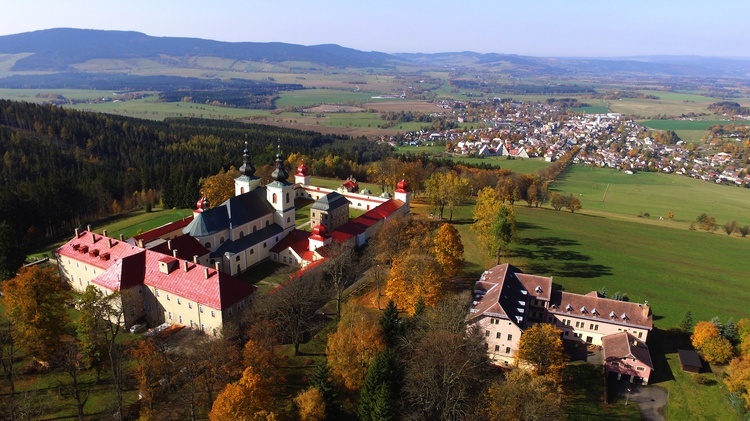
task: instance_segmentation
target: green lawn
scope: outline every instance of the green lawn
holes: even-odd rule
[[[281,93],[275,104],[278,108],[293,107],[304,107],[322,104],[341,104],[359,102],[369,102],[374,101],[370,98],[377,95],[369,92],[354,92],[342,90],[330,89],[306,89]]]
[[[604,372],[603,367],[578,362],[569,364],[564,371],[564,389],[566,393],[567,412],[569,420],[588,420],[597,421],[603,419],[618,419],[637,420],[641,419],[637,405],[626,405],[618,400],[605,405],[603,398],[604,394]]]
[[[750,215],[747,211],[750,207],[750,190],[732,186],[717,185],[685,176],[642,172],[631,175],[612,169],[604,169],[591,167],[573,166],[551,188],[564,193],[572,193],[581,200],[584,210],[588,212],[605,213],[634,220],[641,213],[649,213],[652,217],[650,223],[660,225],[674,224],[685,228],[702,212],[715,217],[720,225],[735,218],[742,225],[750,224]],[[659,215],[665,218],[671,209],[674,213],[674,221],[658,221]]]
[[[648,120],[639,122],[645,127],[658,130],[705,130],[714,125],[727,125],[731,124],[742,125],[750,125],[750,121],[746,120],[721,120],[716,119],[712,120]]]
[[[97,232],[108,231],[108,236],[115,238],[122,234],[126,239],[147,231],[192,215],[192,209],[169,209],[167,210],[157,210],[147,213],[144,211],[138,211],[130,213],[116,220],[100,224],[93,224],[92,229]]]
[[[398,146],[394,149],[397,153],[406,154],[420,154],[418,153],[434,154],[438,153],[445,152],[446,146],[436,145],[434,146]]]
[[[483,164],[501,168],[506,168],[518,173],[533,173],[539,170],[547,167],[552,164],[539,158],[525,158],[508,159],[504,157],[471,158],[467,157],[455,156],[451,159],[458,163],[477,165]]]

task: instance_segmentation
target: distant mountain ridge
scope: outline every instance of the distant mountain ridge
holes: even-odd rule
[[[393,68],[400,65],[458,70],[469,68],[520,76],[581,76],[642,75],[665,76],[750,78],[750,59],[715,58],[692,56],[658,56],[607,58],[533,57],[510,54],[465,52],[387,54],[379,52],[366,52],[333,44],[307,46],[277,42],[262,43],[254,42],[225,42],[194,38],[156,37],[133,31],[112,31],[65,28],[57,28],[11,35],[0,36],[0,54],[34,53],[27,57],[18,59],[10,71],[43,71],[66,72],[74,70],[73,66],[95,59],[124,60],[146,58],[156,59],[169,58],[210,57],[268,63],[303,62],[337,68]]]

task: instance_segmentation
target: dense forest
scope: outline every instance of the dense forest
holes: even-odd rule
[[[294,153],[311,157],[333,153],[359,164],[379,159],[390,151],[371,142],[268,126],[200,119],[175,119],[159,122],[69,110],[57,107],[2,100],[0,104],[0,153],[3,163],[0,173],[0,219],[4,223],[1,240],[12,238],[26,246],[34,246],[71,231],[76,226],[137,206],[156,206],[159,197],[165,207],[191,207],[199,195],[198,186],[199,179],[216,173],[222,168],[241,165],[244,140],[248,140],[253,163],[257,166],[272,165],[279,144],[284,154]]]

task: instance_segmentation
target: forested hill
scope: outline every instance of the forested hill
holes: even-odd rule
[[[379,158],[378,154],[368,150],[374,143],[363,141],[344,141],[336,137],[275,127],[222,121],[191,119],[176,119],[159,122],[83,112],[29,103],[0,100],[0,153],[3,163],[0,173],[0,221],[11,224],[14,232],[29,245],[72,231],[74,227],[133,206],[144,206],[160,196],[166,207],[191,207],[199,197],[198,180],[233,165],[239,167],[242,163],[242,152],[247,135],[253,164],[257,167],[272,164],[279,143],[284,154],[297,153],[312,156],[315,150],[321,154],[346,144],[352,160],[357,161]]]

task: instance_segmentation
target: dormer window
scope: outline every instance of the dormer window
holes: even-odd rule
[[[596,308],[594,308],[592,309],[592,313],[594,316],[598,316],[599,314],[599,313]]]
[[[572,311],[573,309],[573,308],[569,303],[566,307],[566,311]]]
[[[611,311],[609,314],[609,316],[613,319],[617,317],[615,313],[613,312],[615,311]]]
[[[542,288],[540,286],[536,286],[535,291],[537,293],[542,293]]]
[[[588,311],[585,306],[582,306],[580,310],[581,313],[583,314],[587,314],[588,312]]]
[[[621,316],[622,319],[625,320],[629,320],[628,315],[627,317],[626,313],[623,313]]]

